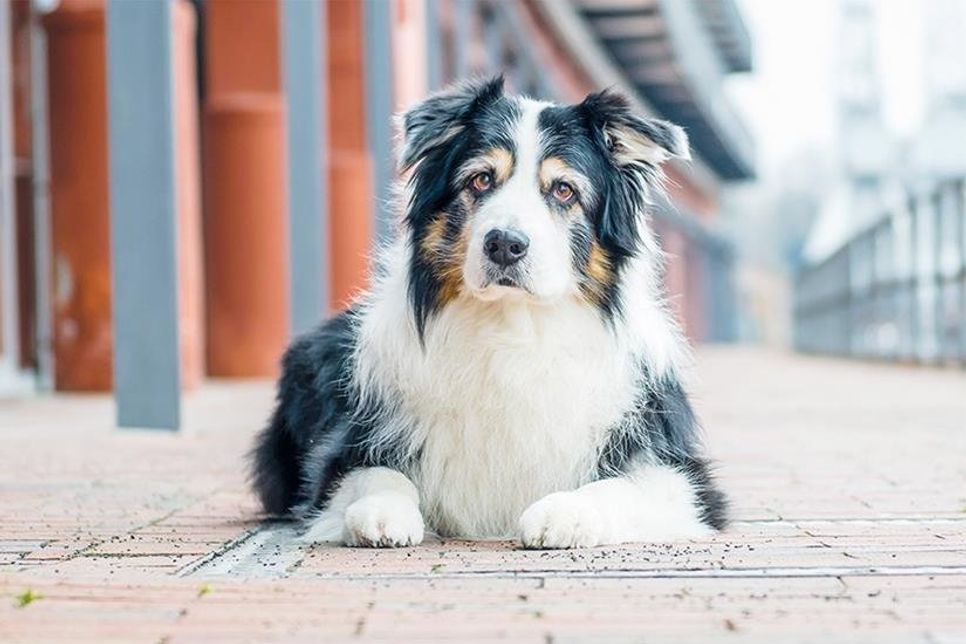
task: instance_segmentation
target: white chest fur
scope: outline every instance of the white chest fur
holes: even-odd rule
[[[415,331],[407,298],[406,245],[399,242],[388,254],[388,269],[363,305],[356,363],[356,383],[364,395],[375,395],[392,405],[382,420],[380,442],[409,448],[415,469],[407,473],[418,487],[422,509],[429,526],[442,532],[483,537],[511,535],[525,506],[547,493],[574,488],[593,478],[599,449],[607,431],[633,405],[639,390],[642,358],[651,376],[660,376],[682,362],[682,344],[658,294],[652,263],[641,259],[633,261],[624,274],[625,314],[616,329],[607,327],[597,311],[574,298],[546,306],[518,301],[483,302],[469,297],[449,303],[429,323],[423,347]]]
[[[404,441],[418,455],[414,471],[408,472],[419,490],[422,508],[429,525],[443,533],[482,536],[506,536],[512,533],[523,509],[547,493],[576,487],[592,479],[603,434],[634,401],[637,370],[630,356],[612,329],[608,329],[594,310],[576,301],[559,303],[550,308],[521,303],[484,303],[473,300],[452,302],[433,321],[427,331],[425,348],[420,346],[405,317],[405,304],[387,299],[370,308],[364,318],[358,363],[364,384],[397,403],[386,430],[394,442]]]
[[[479,311],[474,305],[454,306],[439,318],[427,341],[425,381],[408,396],[424,430],[421,456],[414,477],[422,494],[427,517],[440,531],[485,536],[504,536],[514,529],[521,512],[534,501],[553,491],[572,489],[591,480],[604,431],[617,420],[633,399],[632,376],[611,334],[592,310],[575,303],[545,311],[522,305]]]

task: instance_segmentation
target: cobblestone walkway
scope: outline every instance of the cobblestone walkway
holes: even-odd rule
[[[785,641],[966,642],[966,373],[783,356],[745,349],[702,349],[694,390],[724,486],[734,501],[736,522],[728,533],[703,542],[640,545],[569,552],[523,552],[510,543],[429,542],[415,549],[384,551],[297,547],[291,544],[292,525],[262,522],[245,487],[242,457],[272,403],[269,385],[210,385],[187,400],[187,431],[181,435],[111,430],[112,408],[108,398],[65,396],[0,404],[0,642],[79,641],[307,640],[328,642],[366,638],[408,641],[442,636],[467,641],[503,637],[527,641],[707,641],[711,638],[764,642]]]

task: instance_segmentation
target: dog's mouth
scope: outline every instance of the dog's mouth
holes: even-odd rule
[[[529,293],[530,291],[525,281],[518,276],[513,274],[505,273],[502,272],[494,275],[489,275],[484,288],[489,288],[496,287],[504,289],[511,289],[523,291]]]
[[[531,291],[525,279],[515,271],[497,270],[487,271],[481,291],[481,294],[485,293],[484,299],[498,298],[504,295],[509,295],[513,293],[526,294],[530,294]]]

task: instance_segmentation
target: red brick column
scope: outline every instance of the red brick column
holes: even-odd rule
[[[112,387],[112,340],[109,214],[105,7],[103,0],[63,0],[57,10],[44,19],[48,35],[48,64],[51,195],[51,289],[55,388],[59,390],[106,391]],[[174,40],[179,203],[179,281],[182,381],[187,387],[200,379],[201,350],[200,245],[200,220],[198,170],[197,100],[193,64],[194,16],[189,4],[180,2],[175,12]]]
[[[214,0],[206,4],[206,38],[207,92],[204,121],[205,152],[204,165],[206,210],[205,239],[207,304],[207,366],[209,375],[235,377],[273,376],[277,372],[278,362],[288,338],[289,310],[288,252],[286,209],[284,102],[280,79],[279,6],[277,1]]]
[[[58,390],[110,390],[112,382],[112,335],[107,143],[106,76],[106,43],[104,6],[101,0],[68,0],[47,17],[51,192],[52,326],[55,369],[54,382]]]
[[[330,138],[329,162],[330,182],[329,208],[331,245],[331,295],[333,308],[343,308],[354,293],[365,286],[372,234],[371,209],[373,189],[371,159],[367,146],[366,125],[363,3],[331,0],[327,6],[328,14],[329,116]]]

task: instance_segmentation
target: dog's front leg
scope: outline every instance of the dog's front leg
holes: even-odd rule
[[[665,465],[641,465],[622,476],[598,480],[571,491],[553,493],[532,504],[520,518],[520,534],[523,545],[528,548],[563,548],[584,547],[631,542],[660,542],[702,537],[714,531],[701,520],[693,484],[684,473]]]
[[[407,477],[395,470],[383,467],[371,467],[354,470],[343,478],[324,509],[312,522],[302,539],[308,542],[339,542],[350,546],[373,547],[394,547],[415,545],[422,542],[424,534],[424,523],[419,508],[419,499],[417,489]]]

